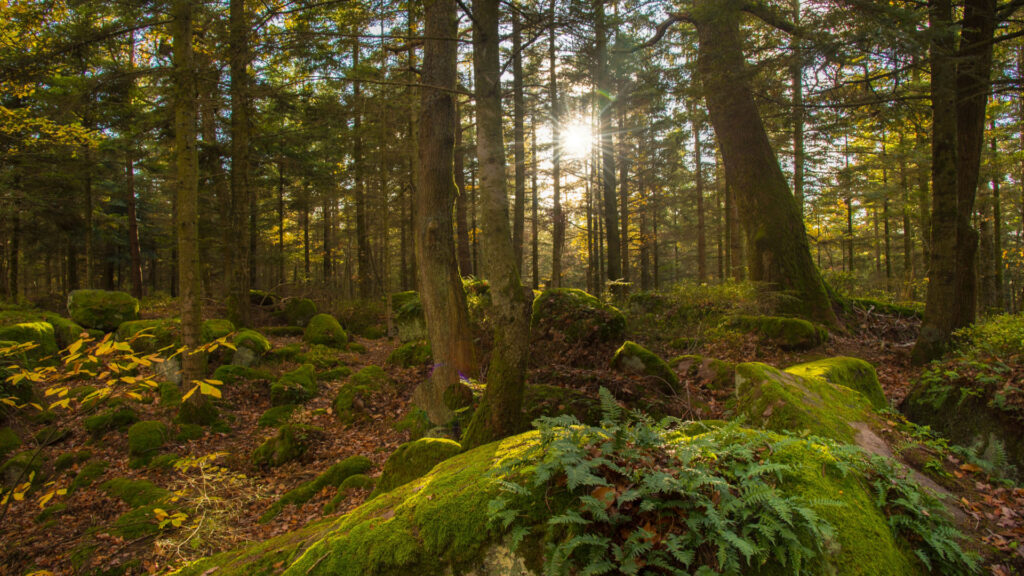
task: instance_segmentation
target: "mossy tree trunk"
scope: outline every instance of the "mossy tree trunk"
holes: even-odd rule
[[[548,287],[557,288],[561,287],[562,271],[562,257],[565,239],[565,225],[561,202],[561,133],[559,99],[558,101],[556,24],[556,0],[551,0],[548,45],[549,77],[548,87],[552,138],[552,191],[553,197],[552,252],[551,275]]]
[[[599,122],[601,149],[604,230],[605,234],[607,266],[606,271],[607,279],[613,282],[622,280],[620,234],[616,190],[615,150],[613,144],[611,82],[609,70],[607,42],[608,31],[606,21],[604,0],[596,0],[595,5],[595,41],[596,61],[595,80],[599,109]]]
[[[740,32],[740,20],[746,3],[736,0],[697,0],[691,16],[698,32],[698,71],[711,122],[719,141],[728,185],[733,188],[739,214],[746,236],[750,279],[786,296],[783,304],[786,310],[829,325],[837,323],[824,283],[812,259],[799,208],[792,194],[767,135],[750,88],[750,70],[742,53],[743,38]]]
[[[428,0],[425,7],[425,33],[419,132],[419,184],[416,189],[416,208],[414,212],[414,243],[420,294],[435,362],[432,376],[415,391],[414,401],[425,409],[433,423],[447,423],[453,411],[445,402],[446,392],[457,392],[449,398],[466,398],[459,379],[460,372],[469,377],[476,376],[476,357],[471,335],[465,295],[458,272],[453,235],[453,205],[456,194],[453,174],[456,121],[455,100],[457,41],[457,27],[454,0]]]
[[[227,274],[229,283],[228,306],[228,317],[237,327],[250,325],[250,311],[249,226],[248,208],[251,191],[249,187],[251,126],[249,89],[250,81],[248,68],[251,58],[248,39],[251,32],[245,0],[231,0],[229,7],[231,95],[231,156],[230,228],[232,232],[229,253]]]
[[[523,421],[521,410],[529,346],[531,301],[521,282],[519,268],[511,238],[506,187],[502,118],[499,52],[499,0],[475,0],[474,5],[474,73],[477,108],[477,147],[480,169],[482,224],[484,230],[482,246],[485,275],[491,286],[492,307],[490,315],[494,345],[483,398],[463,438],[464,448],[474,447],[520,432]]]

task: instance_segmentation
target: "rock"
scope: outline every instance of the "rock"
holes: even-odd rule
[[[128,293],[116,291],[92,290],[75,290],[69,294],[67,307],[72,320],[86,328],[101,330],[105,332],[112,332],[123,322],[138,319],[139,309],[139,302]]]
[[[561,288],[546,290],[534,300],[532,311],[532,353],[535,363],[556,359],[563,360],[572,365],[590,365],[596,354],[606,358],[625,341],[626,322],[623,315],[614,307],[604,303],[590,294],[578,289]]]
[[[51,312],[43,312],[41,315],[43,320],[51,324],[53,327],[58,346],[63,349],[81,338],[85,330],[82,326],[67,318]]]
[[[637,343],[627,340],[615,353],[611,361],[611,366],[618,371],[653,377],[661,392],[665,394],[675,394],[679,386],[678,377],[665,361],[655,354]]]
[[[149,354],[167,348],[180,346],[181,340],[181,324],[179,319],[155,319],[153,320],[134,320],[121,323],[115,331],[116,338],[121,341],[130,341],[133,351],[144,354]]]
[[[524,391],[523,410],[526,421],[530,422],[541,417],[552,417],[564,414],[570,414],[582,423],[596,425],[600,423],[602,415],[601,406],[599,400],[575,390],[556,386],[533,384],[527,384]]]
[[[339,390],[333,402],[336,417],[344,424],[351,424],[365,413],[365,406],[373,394],[381,391],[386,387],[390,387],[393,383],[385,371],[378,366],[368,365],[350,377],[349,381]]]
[[[394,321],[401,343],[419,340],[424,340],[428,337],[424,313],[419,294],[414,290],[392,294],[391,299]]]
[[[244,366],[240,366],[232,364],[226,364],[218,367],[213,373],[211,377],[212,379],[221,381],[224,385],[236,385],[243,382],[262,381],[269,381],[272,377],[271,373],[265,370],[259,370]]]
[[[71,434],[69,430],[52,425],[49,425],[39,430],[34,436],[37,445],[45,447],[57,444],[69,438]]]
[[[256,364],[259,360],[259,355],[248,347],[241,347],[236,349],[231,359],[231,365],[234,365],[247,368]]]
[[[250,290],[250,303],[256,306],[271,308],[276,307],[280,301],[280,297],[270,292],[259,290],[254,290]]]
[[[335,348],[342,348],[348,343],[348,337],[338,321],[332,316],[328,314],[317,314],[310,319],[304,333],[304,340],[310,344],[326,345]]]
[[[0,341],[22,343],[34,343],[38,346],[25,354],[31,358],[38,359],[56,354],[58,349],[53,327],[49,322],[35,322],[21,323],[0,327]]]
[[[165,359],[161,362],[154,364],[154,377],[156,380],[170,382],[180,386],[182,380],[180,356],[176,356]]]
[[[257,421],[258,427],[270,427],[277,428],[288,422],[291,416],[299,406],[296,404],[284,404],[277,406],[273,406],[262,414]]]
[[[201,326],[201,331],[200,335],[202,343],[208,343],[228,335],[235,331],[235,326],[230,320],[224,319],[210,319],[204,321]]]
[[[712,390],[721,390],[733,388],[735,381],[735,364],[712,358],[708,358],[697,355],[685,355],[674,358],[667,364],[687,380],[694,379],[699,381],[703,387]]]
[[[305,327],[318,312],[316,305],[312,300],[305,298],[290,298],[285,301],[284,309],[281,314],[282,319],[287,325]]]
[[[141,421],[132,425],[128,430],[128,437],[129,455],[141,462],[146,462],[162,447],[169,437],[168,428],[162,421]]]
[[[95,437],[99,437],[110,431],[119,430],[127,428],[138,421],[138,417],[133,409],[123,406],[112,406],[96,414],[86,417],[83,422],[86,429]]]
[[[315,396],[318,391],[318,387],[314,367],[309,364],[305,364],[294,370],[286,373],[270,386],[271,405],[278,406],[286,404],[299,404]]]
[[[722,322],[721,327],[758,335],[760,342],[777,346],[787,350],[806,350],[824,343],[828,338],[828,330],[821,326],[799,318],[764,316],[735,315],[725,318]]]
[[[298,424],[286,424],[277,431],[276,435],[268,439],[255,449],[252,456],[254,464],[263,467],[276,467],[293,460],[300,458],[308,449],[311,443],[322,434],[322,430],[315,427]]]
[[[270,351],[271,345],[265,336],[254,330],[248,329],[243,329],[236,334],[232,342],[237,349],[246,348],[255,353],[257,358]],[[233,364],[244,365],[237,362],[232,361]]]
[[[461,445],[457,442],[451,440],[435,438],[422,438],[401,445],[395,452],[390,455],[385,463],[382,474],[376,484],[376,488],[369,498],[373,498],[390,491],[402,485],[422,477],[428,473],[439,463],[452,457],[461,452]]]
[[[40,484],[43,480],[41,473],[45,460],[45,456],[37,450],[26,450],[16,454],[0,465],[0,483],[3,487],[11,489],[22,483],[30,481],[30,477],[35,474],[32,480],[33,485]]]
[[[168,490],[158,486],[147,480],[138,480],[126,478],[114,478],[101,484],[99,488],[109,496],[120,499],[133,508],[140,506],[160,503],[170,498],[173,494]]]
[[[429,364],[432,359],[432,351],[429,343],[425,340],[418,340],[406,342],[392,352],[389,356],[387,362],[392,365],[404,368]]]
[[[845,386],[837,386],[825,380],[782,371],[765,364],[753,362],[736,365],[736,413],[745,417],[745,423],[773,431],[805,432],[849,443],[854,441],[855,431],[848,423],[869,421],[872,413],[871,405],[863,395]]]
[[[266,522],[276,517],[285,506],[305,503],[326,487],[338,487],[349,478],[355,475],[362,475],[373,467],[373,463],[367,458],[363,456],[354,456],[336,463],[314,479],[301,485],[285,494],[268,508],[266,512],[260,516],[260,523]]]
[[[861,393],[871,404],[877,410],[888,408],[889,404],[882,389],[874,366],[863,360],[856,358],[839,356],[797,365],[787,368],[786,372],[806,377],[823,379],[835,385],[845,386]]]
[[[6,458],[9,453],[21,446],[21,440],[15,432],[10,428],[4,427],[0,429],[0,459]]]
[[[339,486],[335,496],[324,508],[324,514],[333,514],[352,490],[364,490],[371,491],[375,488],[376,479],[364,474],[355,474],[345,479]]]

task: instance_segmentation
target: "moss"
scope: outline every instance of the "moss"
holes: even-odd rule
[[[350,342],[346,347],[347,351],[356,353],[363,354],[367,352],[367,348],[362,344],[358,342]]]
[[[110,431],[119,430],[127,428],[138,421],[138,417],[133,409],[126,407],[119,407],[113,406],[99,413],[85,418],[83,422],[85,427],[93,436],[98,437]]]
[[[611,361],[612,367],[619,371],[650,376],[656,380],[661,391],[667,394],[674,394],[679,386],[678,377],[665,361],[655,354],[642,346],[631,341],[626,341],[615,353]]]
[[[104,474],[108,466],[107,462],[100,460],[92,460],[85,464],[72,481],[69,487],[69,493],[73,493],[79,489],[91,486],[95,479]]]
[[[319,428],[297,424],[286,424],[279,429],[276,435],[268,439],[255,449],[252,456],[254,464],[264,467],[274,467],[299,458],[306,452],[310,444],[321,432]]]
[[[373,465],[369,459],[363,456],[353,456],[333,465],[324,472],[315,478],[286,493],[265,511],[259,519],[260,523],[269,521],[278,515],[285,506],[305,503],[326,487],[337,487],[350,477],[354,475],[361,475],[371,469]]]
[[[338,381],[349,377],[352,373],[351,369],[345,366],[334,368],[318,374],[318,381]]]
[[[53,327],[49,322],[34,322],[22,323],[5,326],[0,326],[0,341],[23,343],[34,343],[39,345],[26,353],[28,357],[37,359],[55,354],[58,349]]]
[[[114,331],[121,323],[138,319],[139,302],[126,292],[97,290],[75,290],[70,293],[68,299],[68,310],[72,320],[84,327],[109,332]]]
[[[400,341],[405,342],[420,340],[427,338],[427,332],[425,318],[421,300],[418,293],[414,291],[408,291],[392,294],[391,302],[395,327]]]
[[[272,407],[263,413],[259,418],[257,424],[260,427],[279,427],[288,421],[298,407],[296,404],[285,404]]]
[[[228,335],[235,331],[235,326],[230,320],[224,319],[208,319],[203,322],[201,326],[200,338],[203,343],[208,343]]]
[[[745,422],[768,430],[800,432],[808,431],[812,434],[851,443],[855,437],[855,432],[847,422],[868,421],[870,417],[870,405],[863,396],[846,387],[833,385],[822,379],[805,377],[781,371],[761,363],[743,363],[736,366],[736,412],[746,418]]]
[[[759,316],[738,315],[727,317],[722,323],[721,327],[756,334],[761,342],[774,345],[787,350],[806,350],[824,343],[828,338],[828,331],[824,327],[799,318],[768,316]]]
[[[262,307],[276,307],[280,300],[280,297],[272,293],[267,291],[251,289],[249,293],[251,304]]]
[[[850,298],[849,303],[858,308],[865,310],[878,312],[878,313],[906,318],[923,318],[924,307],[922,303],[912,302],[902,304],[885,302],[867,298]]]
[[[120,341],[127,341],[134,339],[131,344],[134,351],[148,354],[169,347],[175,347],[180,346],[181,338],[181,324],[179,319],[154,319],[152,320],[134,320],[124,322],[117,327],[115,335]]]
[[[697,355],[683,355],[672,359],[668,364],[678,373],[688,380],[696,379],[705,387],[712,390],[720,390],[729,389],[734,386],[735,374],[735,364],[712,358],[707,358]]]
[[[310,344],[318,344],[338,348],[344,347],[348,341],[348,337],[338,321],[332,316],[328,314],[317,314],[310,319],[306,328],[304,335],[304,340]]]
[[[53,326],[56,340],[59,347],[65,348],[79,339],[85,330],[83,327],[72,320],[50,312],[42,312],[41,316],[43,320],[49,323]]]
[[[286,362],[298,360],[302,353],[302,347],[298,344],[290,344],[274,349],[267,353],[265,360],[269,362]]]
[[[161,454],[155,457],[151,460],[149,465],[151,469],[162,470],[169,470],[181,459],[178,455],[171,453],[166,454]]]
[[[42,524],[46,523],[55,517],[65,513],[67,508],[67,504],[62,502],[45,507],[40,513],[36,515],[34,519],[36,523]]]
[[[581,422],[595,425],[600,423],[602,415],[600,404],[598,400],[575,390],[556,386],[527,384],[524,391],[523,410],[526,420],[530,421],[543,416],[551,417],[563,414],[571,414]]]
[[[229,364],[218,366],[210,378],[223,382],[226,385],[236,385],[244,381],[269,381],[272,377],[271,373],[267,371]]]
[[[68,438],[72,434],[69,430],[57,427],[58,426],[49,425],[36,432],[34,439],[37,445],[42,446],[50,446],[59,443]]]
[[[384,370],[377,366],[369,365],[352,375],[347,383],[340,388],[333,402],[333,408],[338,419],[345,424],[351,424],[363,414],[363,408],[373,394],[379,392],[386,386],[391,386],[393,382]]]
[[[622,312],[581,290],[566,288],[546,290],[533,301],[531,322],[534,342],[543,342],[543,346],[535,346],[539,360],[552,355],[568,355],[571,364],[586,359],[589,364],[589,354],[592,350],[619,347],[625,339],[626,322]]]
[[[134,508],[140,506],[160,503],[165,501],[172,496],[172,492],[147,480],[139,480],[127,478],[114,478],[101,484],[99,488],[109,496],[121,500]]]
[[[833,357],[786,368],[787,372],[810,378],[816,378],[823,379],[835,385],[847,387],[861,393],[871,404],[876,409],[883,409],[888,407],[888,402],[881,387],[875,368],[869,363],[861,359],[850,357]]]
[[[276,406],[301,403],[315,396],[318,391],[315,371],[312,365],[304,364],[298,368],[282,375],[270,388],[271,404]]]
[[[270,351],[271,346],[268,340],[261,334],[255,330],[243,329],[236,334],[233,340],[233,344],[237,347],[245,347],[255,353],[258,357]]]
[[[422,438],[402,445],[386,460],[382,473],[370,498],[378,496],[425,475],[439,463],[452,457],[461,452],[461,445],[457,442],[448,439],[430,438]]]
[[[113,536],[121,537],[126,540],[134,540],[146,537],[154,536],[160,532],[155,512],[160,506],[152,505],[145,505],[133,509],[119,516],[109,528],[109,533]]]
[[[36,450],[25,450],[12,456],[0,466],[0,484],[8,488],[12,488],[20,483],[27,482],[34,473],[33,484],[40,484],[44,479],[42,474],[45,462],[45,455]]]
[[[432,357],[432,351],[429,343],[425,340],[418,340],[404,343],[390,354],[387,361],[389,364],[405,368],[430,364]]]
[[[160,399],[160,405],[174,409],[178,408],[181,404],[183,394],[179,386],[173,382],[166,381],[158,383],[157,388]]]
[[[13,430],[7,427],[0,428],[0,459],[6,458],[6,456],[14,450],[21,446],[21,440]]]
[[[341,358],[341,351],[334,347],[321,344],[314,344],[309,347],[307,352],[301,354],[297,357],[297,361],[306,364],[311,364],[319,370],[330,369],[345,364]]]
[[[168,438],[168,430],[166,425],[159,421],[141,421],[132,425],[128,431],[128,437],[129,455],[146,462],[162,447]]]
[[[337,493],[324,507],[324,514],[333,514],[347,497],[350,491],[355,490],[363,490],[372,491],[375,486],[376,480],[364,474],[355,474],[345,479],[338,487]]]
[[[76,464],[87,461],[92,458],[92,453],[89,449],[73,452],[65,452],[59,455],[54,461],[53,467],[55,475],[61,473],[71,468]]]
[[[318,314],[318,310],[316,305],[312,300],[305,298],[290,298],[285,301],[283,310],[281,314],[281,318],[287,325],[306,327],[312,318]]]
[[[404,416],[391,425],[396,431],[408,431],[411,440],[415,440],[423,437],[433,426],[428,417],[426,411],[415,406],[411,406]]]
[[[263,333],[269,336],[287,336],[285,337],[301,336],[305,333],[305,329],[300,326],[272,326],[268,327],[262,327]]]
[[[205,430],[202,425],[185,423],[178,426],[178,431],[174,439],[182,443],[201,438],[205,435]]]

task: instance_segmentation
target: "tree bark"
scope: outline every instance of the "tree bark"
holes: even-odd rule
[[[356,81],[353,84],[353,103],[354,109],[352,158],[354,178],[354,198],[356,217],[357,259],[358,266],[357,275],[358,290],[360,298],[369,299],[374,293],[374,282],[372,267],[372,249],[370,243],[369,228],[366,204],[365,184],[363,170],[363,139],[361,126],[362,122],[362,103],[360,82]],[[360,62],[360,40],[356,38],[352,50],[353,68],[358,67]]]
[[[523,426],[522,404],[530,334],[530,305],[533,298],[528,298],[520,279],[520,270],[512,242],[509,224],[505,174],[505,159],[502,126],[499,14],[500,0],[475,0],[474,5],[474,70],[477,111],[477,147],[480,169],[482,223],[487,232],[483,237],[482,246],[486,275],[491,285],[492,306],[489,315],[494,343],[485,392],[463,439],[464,448],[475,447],[519,432]]]
[[[471,255],[467,205],[469,201],[466,185],[465,170],[465,147],[462,136],[462,128],[460,108],[456,102],[456,115],[454,161],[454,178],[457,191],[456,204],[457,252],[460,275],[467,276],[473,274]]]
[[[462,405],[447,400],[466,399],[467,389],[459,383],[460,373],[468,377],[476,377],[476,356],[471,337],[465,294],[458,272],[453,234],[452,209],[456,194],[453,177],[456,118],[454,89],[456,85],[457,25],[454,0],[427,0],[425,7],[424,53],[419,128],[419,170],[414,217],[414,243],[420,292],[435,364],[431,377],[416,389],[413,400],[426,411],[433,422],[443,424],[449,421],[453,409]]]
[[[526,186],[525,141],[525,130],[524,123],[525,109],[523,83],[522,42],[522,28],[521,17],[518,11],[514,11],[513,18],[512,48],[513,74],[513,118],[514,180],[515,184],[512,236],[513,247],[518,267],[522,275],[524,257],[525,205]]]
[[[249,44],[250,24],[245,0],[231,0],[229,11],[231,126],[231,157],[230,228],[232,232],[231,236],[229,266],[227,273],[229,284],[227,303],[228,317],[236,326],[247,326],[251,324],[249,290],[251,286],[249,225],[250,185],[250,146],[252,130],[250,115],[251,103],[249,93],[250,78],[248,69],[251,59]]]
[[[605,20],[605,0],[595,0],[595,71],[595,83],[597,88],[599,111],[599,122],[602,164],[603,214],[604,220],[607,266],[606,271],[608,280],[613,282],[622,280],[620,254],[620,234],[616,195],[615,152],[614,147],[611,120],[612,116],[611,81],[609,70],[607,43],[607,26]]]
[[[549,286],[553,288],[561,288],[562,266],[562,256],[564,244],[565,225],[561,201],[561,139],[560,110],[558,96],[556,49],[555,0],[551,0],[548,54],[549,66],[549,92],[552,139],[552,177],[553,199],[552,244],[552,268]]]

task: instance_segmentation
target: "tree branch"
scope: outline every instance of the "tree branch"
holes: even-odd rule
[[[677,22],[684,22],[693,23],[694,19],[687,12],[679,12],[675,13],[670,13],[669,17],[657,26],[654,36],[652,38],[629,51],[634,52],[651,47],[659,42],[665,35],[670,27]]]
[[[796,35],[800,32],[795,24],[784,17],[777,11],[759,2],[748,2],[741,10],[756,17],[765,23],[777,29],[792,35]]]

